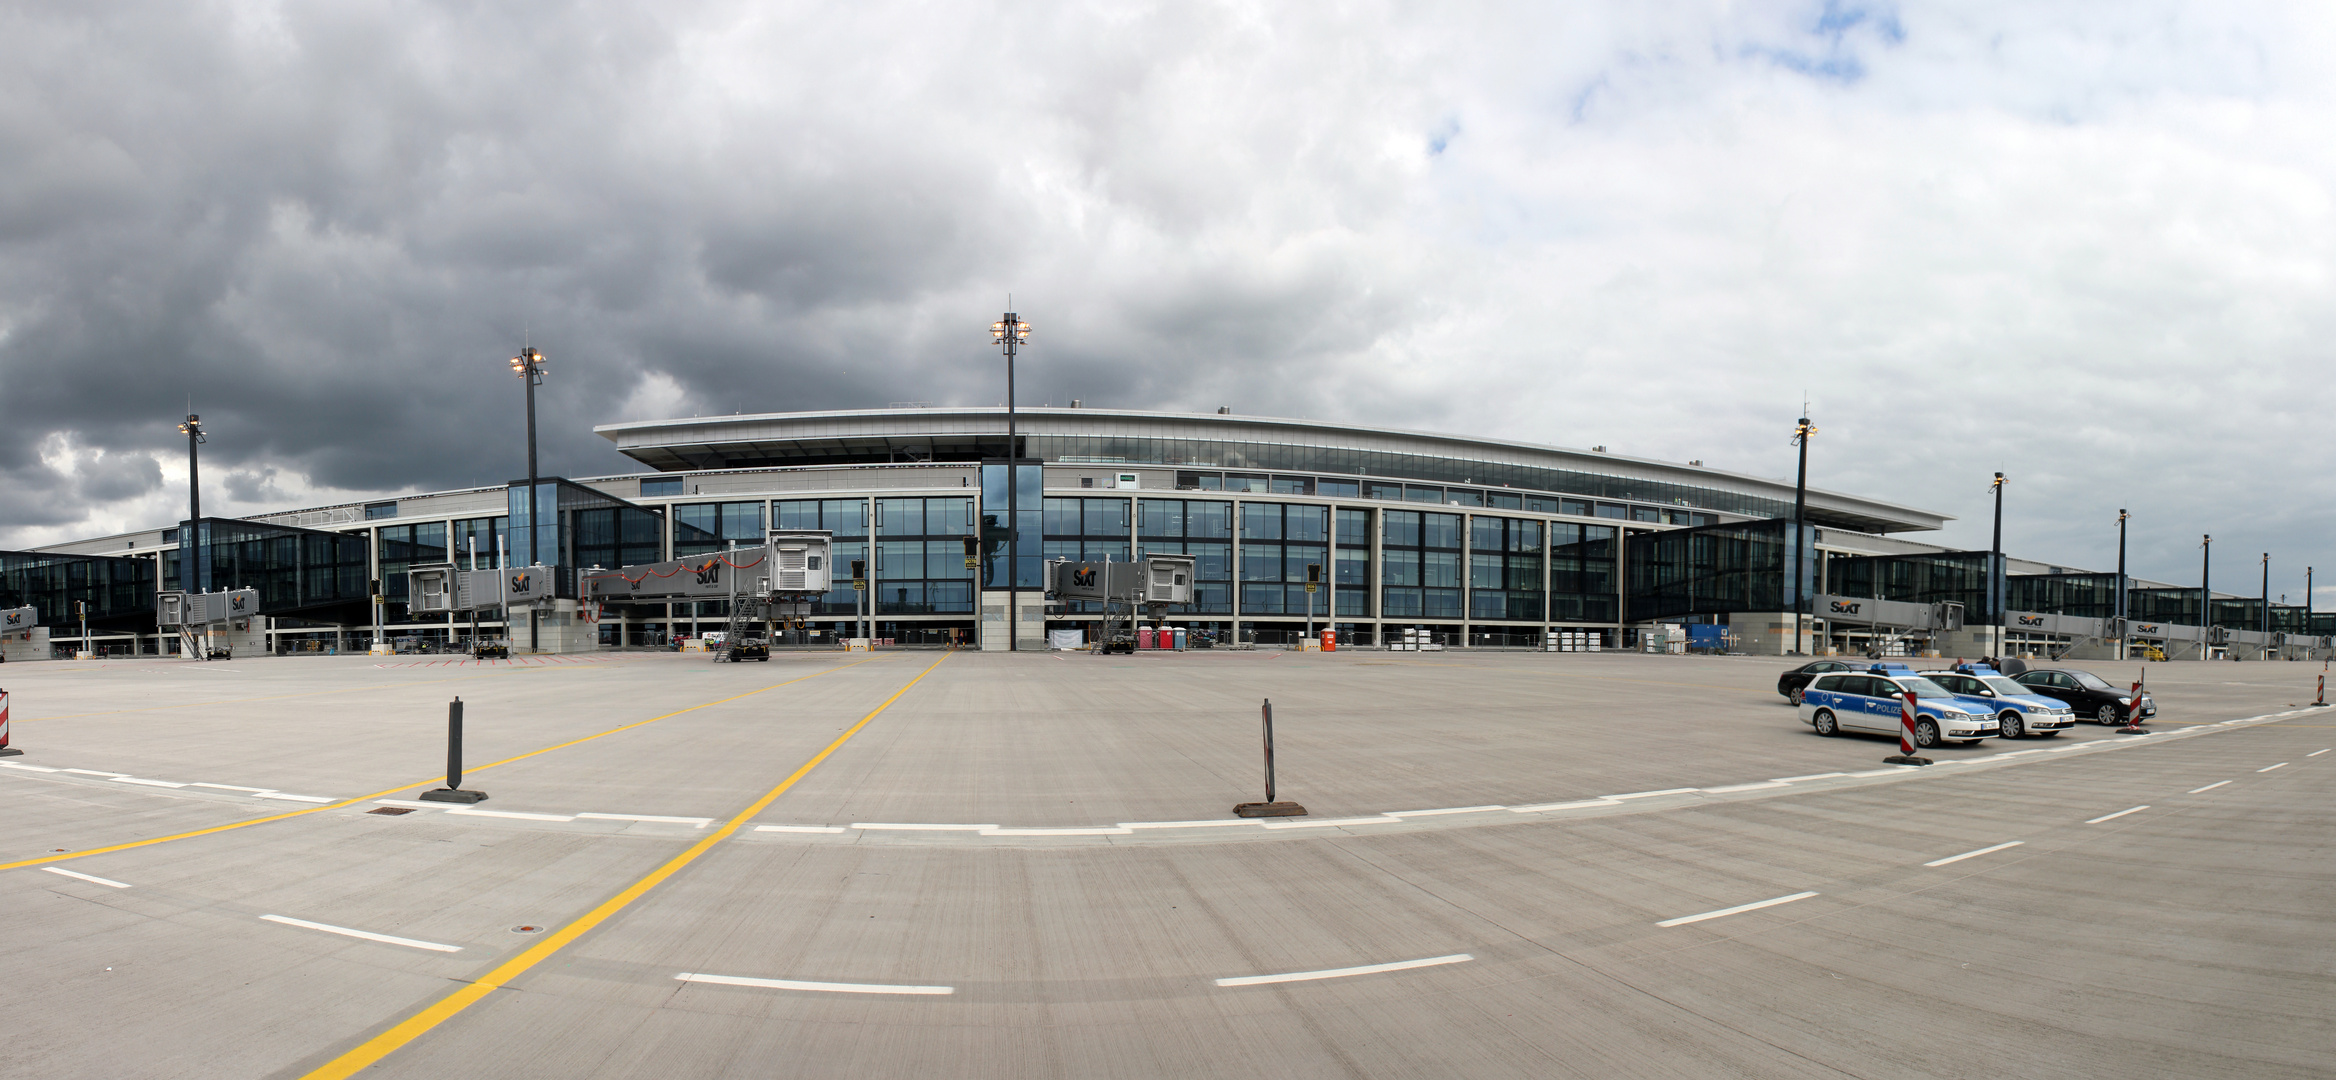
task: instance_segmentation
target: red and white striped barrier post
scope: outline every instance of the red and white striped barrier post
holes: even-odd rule
[[[2131,703],[2127,708],[2127,725],[2119,730],[2119,734],[2149,734],[2141,727],[2140,710],[2145,679],[2138,679],[2131,687]]]
[[[23,751],[9,746],[10,732],[9,724],[11,701],[10,695],[4,690],[0,690],[0,756],[19,756]]]
[[[2317,677],[2317,686],[2315,700],[2310,704],[2314,707],[2328,707],[2325,695],[2326,674]]]
[[[1884,763],[1911,765],[1927,765],[1932,763],[1929,758],[1916,755],[1915,734],[1918,717],[1915,694],[1909,691],[1901,694],[1901,744],[1899,754],[1886,757]]]

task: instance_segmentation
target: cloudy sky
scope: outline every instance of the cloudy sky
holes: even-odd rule
[[[1038,329],[1021,374],[1026,401],[1287,415],[1497,435],[1788,476],[1790,426],[1805,396],[1818,423],[1814,482],[1958,514],[1942,543],[1985,546],[1990,473],[2011,474],[2006,546],[2028,557],[2110,569],[2118,507],[2133,509],[2136,573],[2195,583],[2199,533],[2215,533],[2219,584],[2243,589],[2270,550],[2276,591],[2300,599],[2303,564],[2336,559],[2324,398],[2330,391],[2336,8],[2302,3],[1660,2],[1598,4],[859,3],[0,3],[0,544],[18,546],[172,522],[185,513],[183,412],[206,418],[206,511],[237,514],[508,479],[524,472],[520,388],[504,361],[527,338],[553,358],[540,409],[547,473],[631,472],[591,425],[674,415],[1000,401],[1002,374],[985,329],[1008,296]]]

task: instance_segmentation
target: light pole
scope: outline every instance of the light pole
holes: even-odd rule
[[[1014,363],[1020,345],[1026,342],[1031,332],[1030,324],[1019,319],[1017,314],[1009,311],[991,326],[994,343],[1001,346],[1006,360],[1008,389],[1007,410],[1008,443],[1006,463],[1008,483],[1006,517],[1008,557],[1007,580],[1007,633],[1009,650],[1018,651],[1020,612],[1018,604],[1018,542],[1019,526],[1018,481],[1019,450],[1016,423]]]
[[[1809,440],[1818,431],[1805,416],[1799,418],[1791,441],[1798,449],[1798,470],[1793,520],[1793,541],[1787,545],[1786,554],[1791,563],[1791,609],[1793,616],[1792,655],[1802,655],[1803,594],[1805,590],[1802,572],[1806,553],[1801,550],[1805,525],[1806,484]]]
[[[178,429],[188,437],[189,463],[190,520],[200,519],[200,509],[198,473],[198,446],[207,441],[198,415],[189,413]]]
[[[2130,516],[2126,510],[2121,508],[2118,513],[2117,523],[2119,532],[2116,595],[2113,607],[2119,630],[2118,659],[2126,659],[2126,644],[2130,637],[2127,573],[2127,523]]]
[[[2262,572],[2261,605],[2259,623],[2259,631],[2265,635],[2267,644],[2271,626],[2269,606],[2270,599],[2269,586],[2269,556],[2267,552],[2262,554]]]
[[[510,366],[525,386],[527,451],[527,489],[529,566],[540,565],[539,536],[538,471],[535,407],[535,387],[542,382],[548,358],[540,351],[528,346],[510,360]],[[530,625],[529,648],[532,653],[539,647],[539,615],[532,601],[529,606]]]
[[[2201,660],[2210,659],[2209,647],[2212,627],[2210,579],[2211,559],[2211,534],[2203,534],[2202,541],[2201,605]]]
[[[2004,650],[2005,623],[2002,565],[2002,533],[2004,474],[1997,471],[1991,484],[1994,496],[1994,519],[1990,561],[1987,574],[1988,601],[1995,629],[1995,652],[2000,657]]]

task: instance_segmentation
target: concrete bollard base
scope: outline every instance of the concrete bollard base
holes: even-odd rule
[[[12,747],[0,747],[0,757],[16,756],[20,756],[24,753],[19,749]]]
[[[1302,805],[1290,801],[1277,801],[1272,802],[1236,804],[1233,811],[1237,816],[1245,818],[1307,816],[1307,811]]]
[[[487,793],[473,789],[435,789],[423,793],[418,798],[423,801],[458,803],[475,803],[488,799]]]
[[[1933,764],[1932,760],[1924,756],[1902,755],[1893,754],[1884,758],[1884,762],[1889,764],[1923,766]]]

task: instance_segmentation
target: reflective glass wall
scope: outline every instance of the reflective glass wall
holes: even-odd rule
[[[1189,554],[1195,557],[1194,604],[1175,614],[1230,615],[1233,609],[1232,503],[1222,500],[1159,499],[1146,497],[1139,500],[1138,525],[1139,553]]]
[[[879,498],[875,500],[876,558],[870,578],[878,615],[971,614],[974,605],[973,584],[975,570],[965,565],[964,539],[974,535],[973,499],[965,497],[939,498]]]

